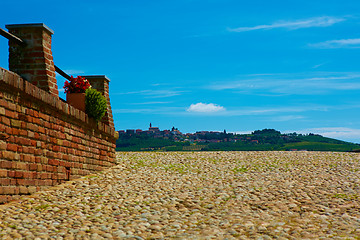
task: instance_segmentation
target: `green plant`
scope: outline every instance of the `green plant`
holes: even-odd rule
[[[85,93],[86,93],[85,103],[86,107],[86,113],[97,121],[101,120],[105,114],[107,109],[107,102],[105,98],[100,92],[95,89],[91,88],[88,88]]]

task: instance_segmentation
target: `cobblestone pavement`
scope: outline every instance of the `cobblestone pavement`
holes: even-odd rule
[[[135,153],[121,152],[117,154],[118,165],[98,174],[91,175],[24,197],[19,201],[0,206],[0,239],[260,239],[360,239],[360,155],[353,153],[285,152],[150,152]]]

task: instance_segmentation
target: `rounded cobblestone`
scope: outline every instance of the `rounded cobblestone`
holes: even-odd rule
[[[157,152],[118,152],[117,157],[117,165],[100,173],[88,176],[56,186],[23,198],[18,201],[0,206],[0,239],[166,239],[170,238],[185,239],[330,239],[358,239],[360,232],[360,155],[355,153],[302,152]]]

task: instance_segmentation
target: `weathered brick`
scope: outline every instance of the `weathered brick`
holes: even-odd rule
[[[0,169],[0,177],[7,177],[8,175],[8,170],[4,169]]]
[[[8,178],[0,178],[0,185],[5,186],[6,186],[10,184],[10,179]]]
[[[16,192],[16,187],[12,186],[3,186],[2,189],[3,189],[3,193],[4,195],[9,194],[15,194]]]
[[[30,131],[27,132],[28,135],[26,135],[30,138],[34,138],[35,135],[34,132]]]
[[[15,111],[16,109],[16,104],[11,102],[8,102],[8,108],[11,110]]]
[[[23,172],[23,177],[24,179],[28,179],[32,178],[32,172],[26,171]]]
[[[32,171],[37,170],[38,166],[36,163],[32,163],[30,164],[29,165],[29,170]]]
[[[36,192],[36,187],[32,186],[29,186],[28,189],[29,193],[31,194]]]
[[[10,119],[4,116],[1,116],[0,118],[0,122],[1,122],[6,125],[10,126]]]
[[[23,172],[21,171],[15,171],[15,178],[22,178],[23,176]]]
[[[13,119],[10,120],[10,124],[13,128],[14,127],[20,128],[21,126],[21,121]]]
[[[4,161],[0,161],[0,165],[2,169],[3,168],[7,169],[12,168],[12,162],[11,161],[3,160]]]
[[[8,173],[8,177],[13,178],[15,177],[15,171],[11,170],[9,170]]]
[[[29,167],[27,163],[23,162],[16,162],[16,169],[24,170],[28,170]]]
[[[20,129],[16,128],[13,128],[12,131],[13,135],[20,135]]]
[[[29,192],[27,187],[25,186],[20,186],[19,189],[19,193],[22,194],[28,194]]]
[[[44,172],[40,174],[40,178],[43,179],[47,179],[48,178],[48,174]]]
[[[45,168],[46,171],[49,172],[53,172],[54,167],[52,166],[46,165]]]
[[[0,151],[5,150],[7,147],[7,143],[4,141],[0,140]]]
[[[15,156],[15,152],[8,151],[4,151],[3,150],[2,155],[4,159],[14,160],[16,155]],[[11,166],[10,167],[11,169]]]
[[[35,186],[36,185],[36,181],[38,180],[32,179],[24,179],[24,185],[31,186]]]
[[[13,118],[17,118],[17,113],[15,111],[11,111],[7,109],[5,111],[5,115],[9,118],[13,120],[15,119]]]
[[[16,152],[18,148],[18,145],[16,144],[12,144],[8,143],[7,145],[7,149],[8,151],[12,151]]]
[[[5,203],[9,201],[10,201],[11,198],[8,196],[4,195],[0,195],[0,203]],[[1,190],[1,186],[0,188]]]
[[[20,129],[19,135],[23,136],[27,136],[28,135],[27,130],[23,129]]]
[[[43,165],[42,164],[38,164],[37,167],[37,171],[39,171],[39,172],[43,170]],[[39,175],[41,176],[41,174]],[[42,177],[40,177],[40,178],[41,178]]]

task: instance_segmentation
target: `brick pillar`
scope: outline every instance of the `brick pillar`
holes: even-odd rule
[[[109,85],[110,79],[109,79],[104,75],[93,75],[91,76],[81,76],[88,80],[93,88],[97,90],[103,94],[107,101],[107,111],[102,121],[104,123],[108,125],[114,129],[114,125],[113,116],[110,103],[109,90]]]
[[[55,70],[51,48],[51,40],[53,32],[52,30],[42,23],[37,24],[16,24],[6,25],[8,31],[23,40],[26,44],[25,46],[21,46],[13,42],[9,41],[9,70],[18,74],[23,78],[38,87],[54,95],[58,96],[58,88],[56,79]]]

